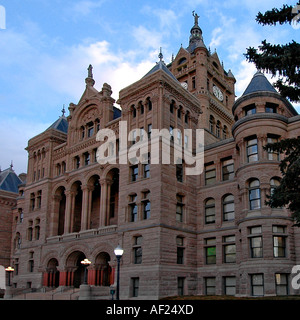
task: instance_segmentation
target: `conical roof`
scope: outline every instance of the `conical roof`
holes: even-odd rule
[[[51,129],[55,129],[63,132],[66,133],[68,132],[68,122],[65,116],[61,116],[48,128],[47,129],[47,130]]]
[[[22,181],[16,174],[12,168],[12,165],[11,167],[3,171],[0,171],[0,190],[8,191],[11,192],[18,193],[18,185],[22,184],[23,183]]]
[[[259,71],[257,71],[254,75],[252,79],[244,92],[242,96],[244,96],[251,93],[264,91],[265,92],[271,92],[278,93],[265,76],[264,74]]]

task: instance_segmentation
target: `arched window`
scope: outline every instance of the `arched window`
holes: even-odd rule
[[[147,107],[148,105],[148,111],[151,111],[152,109],[152,103],[150,97],[147,97],[146,102]]]
[[[249,206],[250,210],[254,210],[262,208],[261,207],[261,200],[260,187],[260,183],[258,179],[254,179],[250,181],[249,186]]]
[[[173,99],[170,104],[170,113],[172,113],[173,115],[175,107],[175,102]]]
[[[177,111],[177,116],[180,120],[181,119],[182,113],[182,106],[179,106],[178,110]]]
[[[234,220],[235,216],[234,198],[235,197],[231,194],[224,196],[223,199],[222,203],[223,209],[223,220],[225,221]]]
[[[214,133],[214,129],[215,121],[213,116],[211,115],[210,114],[209,125],[209,131],[212,133]]]
[[[273,194],[275,189],[280,185],[280,179],[275,177],[271,179],[270,182],[270,191],[271,195]]]
[[[218,119],[216,126],[216,135],[219,139],[220,137],[220,132],[221,124],[219,120]]]
[[[223,139],[227,139],[228,135],[228,130],[226,125],[224,125],[223,130]]]
[[[215,223],[215,200],[212,198],[205,200],[205,224],[208,224]]]
[[[131,106],[132,117],[135,118],[136,118],[136,109],[134,105]]]

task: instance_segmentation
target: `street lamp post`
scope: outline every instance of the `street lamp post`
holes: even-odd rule
[[[117,285],[116,296],[116,300],[121,300],[119,299],[120,285],[120,261],[124,252],[124,250],[120,247],[119,243],[118,245],[114,250],[115,255],[117,259]]]
[[[13,269],[10,265],[9,267],[5,268],[5,270],[8,274],[8,284],[9,288],[11,285],[10,278],[10,274],[14,271],[14,267]]]
[[[85,268],[84,271],[84,284],[87,285],[87,267],[91,264],[91,260],[90,262],[87,258],[81,261],[82,266],[83,264]]]

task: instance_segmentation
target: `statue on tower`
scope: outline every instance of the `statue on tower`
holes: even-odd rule
[[[198,21],[200,16],[196,13],[194,12],[196,11],[192,11],[192,15],[194,16],[195,21],[195,25],[198,25]]]
[[[91,64],[90,64],[87,70],[88,70],[88,76],[89,78],[93,78],[92,68],[93,70],[93,68]]]

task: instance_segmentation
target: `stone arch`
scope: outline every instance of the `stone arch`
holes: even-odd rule
[[[95,268],[96,272],[95,277],[95,285],[104,286],[109,286],[112,284],[111,281],[111,275],[112,269],[110,265],[109,264],[110,259],[111,261],[110,255],[106,252],[102,251],[96,256],[95,261]]]
[[[75,250],[67,256],[66,261],[66,267],[68,271],[69,275],[68,279],[69,281],[68,285],[73,286],[78,289],[82,283],[83,285],[85,266],[81,265],[81,261],[85,259],[86,255],[81,251],[77,250]]]

